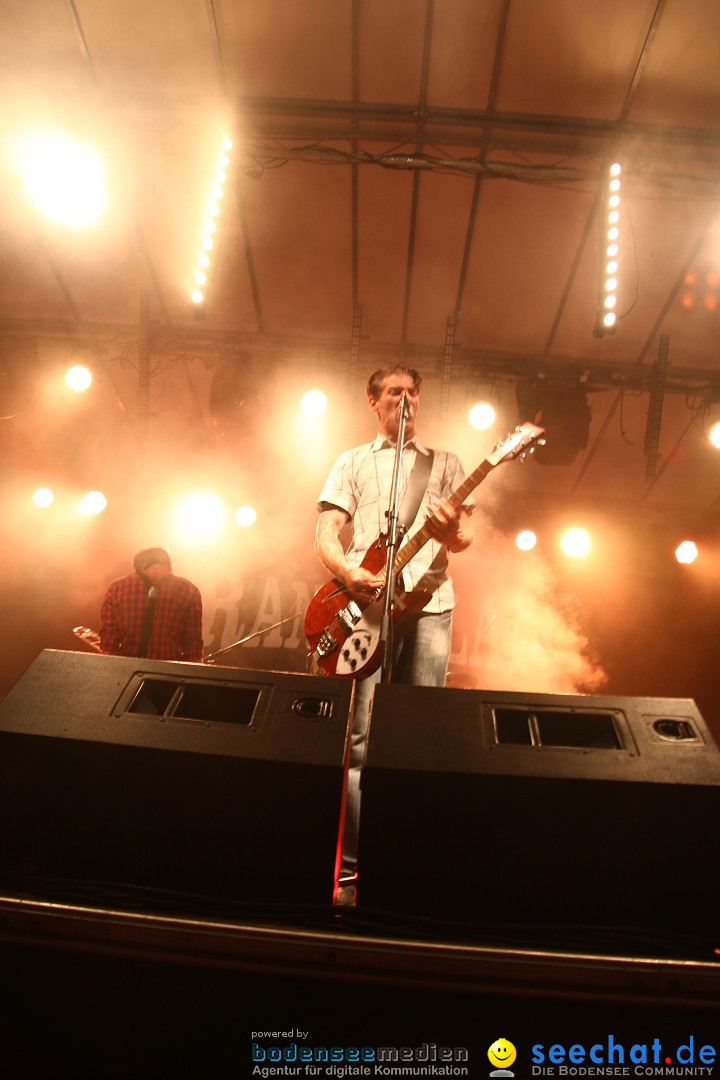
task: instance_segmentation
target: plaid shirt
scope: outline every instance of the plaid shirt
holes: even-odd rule
[[[378,435],[374,441],[342,453],[333,466],[319,499],[321,510],[333,505],[343,510],[353,519],[353,542],[347,554],[350,564],[355,567],[361,563],[369,547],[387,527],[385,512],[388,508],[395,451],[383,436]],[[448,573],[447,548],[432,537],[403,569],[403,577],[406,591],[427,590],[434,595],[424,611],[438,613],[450,610],[454,607],[454,593]],[[465,475],[457,455],[443,451],[434,451],[431,474],[415,521],[408,531],[408,538],[422,527],[430,508],[448,497],[464,481]],[[403,448],[399,481],[401,507],[417,454],[430,452],[414,437]]]
[[[169,574],[160,580],[146,658],[169,660],[202,661],[203,648],[202,629],[202,604],[199,589],[188,580]],[[102,652],[118,655],[139,656],[143,623],[148,604],[148,586],[138,574],[131,574],[116,580],[109,586],[102,605],[100,635]]]

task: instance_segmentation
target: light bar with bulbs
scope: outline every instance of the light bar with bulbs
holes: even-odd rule
[[[614,162],[609,166],[606,177],[607,191],[602,201],[602,211],[600,232],[601,250],[598,303],[594,331],[596,337],[615,332],[617,323],[617,302],[620,247],[620,233],[622,170],[620,163]]]
[[[216,241],[217,222],[227,180],[232,140],[229,136],[225,136],[222,141],[221,148],[213,172],[212,181],[204,205],[193,274],[193,285],[191,293],[191,299],[196,308],[196,314],[203,317],[205,308],[212,257]]]

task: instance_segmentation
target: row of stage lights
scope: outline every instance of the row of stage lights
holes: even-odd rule
[[[592,548],[592,540],[590,534],[582,527],[573,527],[565,531],[560,538],[560,548],[567,557],[578,561],[586,558],[590,555]],[[675,559],[679,564],[690,565],[697,561],[699,557],[699,550],[697,545],[693,540],[685,539],[677,546],[674,552]],[[525,553],[533,551],[538,545],[538,535],[532,530],[526,529],[519,532],[515,538],[515,545],[519,551]]]
[[[495,422],[497,417],[495,407],[489,401],[478,401],[468,410],[468,422],[474,429],[482,431],[489,430]],[[306,392],[301,398],[300,407],[304,415],[311,417],[319,417],[328,410],[328,398],[322,390],[313,389]],[[65,383],[70,390],[77,393],[84,392],[92,385],[93,377],[91,370],[81,364],[74,364],[65,373]],[[720,421],[715,421],[708,428],[708,438],[715,449],[720,449]]]
[[[621,165],[615,161],[608,168],[606,178],[607,188],[604,201],[604,218],[600,232],[601,241],[599,294],[598,307],[594,332],[596,337],[615,332],[618,317],[617,311],[618,278],[620,253]]]
[[[196,492],[181,500],[175,508],[175,525],[177,534],[187,540],[209,539],[219,534],[229,514],[220,496],[207,492]],[[560,540],[560,547],[566,556],[579,561],[589,556],[593,545],[590,535],[584,528],[576,527],[564,531]],[[92,491],[85,494],[75,505],[76,513],[83,518],[98,515],[107,508],[107,499],[101,491]],[[675,550],[676,562],[683,564],[692,564],[699,558],[699,549],[693,540],[684,540]],[[534,531],[525,528],[515,536],[515,546],[521,553],[529,553],[537,547],[538,537]],[[256,509],[247,504],[236,509],[232,516],[239,527],[248,528],[255,524],[257,517]],[[55,498],[51,489],[44,487],[36,490],[33,496],[34,503],[40,509],[47,509],[53,505]]]
[[[208,538],[218,533],[228,517],[227,508],[220,497],[208,492],[196,492],[177,502],[174,513],[176,531],[187,538]],[[80,517],[89,517],[101,515],[108,507],[108,500],[104,493],[97,489],[86,493],[74,502],[75,513]],[[251,505],[246,504],[237,508],[231,516],[238,526],[248,528],[255,524],[258,512]],[[33,503],[38,509],[48,510],[56,504],[55,492],[47,487],[39,487],[33,494]]]
[[[198,244],[193,275],[193,287],[191,293],[191,300],[198,309],[202,309],[206,303],[208,284],[216,241],[217,226],[225,190],[230,162],[230,154],[233,144],[230,136],[225,136],[222,140],[204,205],[200,229],[198,235]]]

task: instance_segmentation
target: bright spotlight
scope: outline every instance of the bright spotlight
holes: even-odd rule
[[[709,439],[712,445],[717,448],[720,448],[720,422],[718,422],[713,425],[708,434]]]
[[[95,223],[104,213],[106,206],[106,181],[105,170],[100,158],[92,148],[85,144],[58,133],[47,132],[28,135],[16,144],[16,153],[20,171],[27,191],[36,207],[49,219],[72,228],[83,228]]]
[[[210,538],[218,533],[222,526],[225,515],[225,509],[221,499],[217,495],[207,492],[196,492],[184,499],[179,505],[176,512],[176,523],[179,532],[185,540],[198,540]]]
[[[494,424],[496,417],[495,410],[491,404],[487,402],[478,402],[470,409],[468,418],[471,426],[477,430],[487,430]]]
[[[561,542],[562,548],[567,555],[574,558],[581,558],[587,555],[591,546],[591,542],[589,534],[583,528],[571,528],[563,536]]]
[[[685,564],[691,564],[695,562],[699,555],[698,548],[694,541],[686,540],[679,544],[675,551],[675,556],[678,563]]]
[[[537,543],[537,535],[531,530],[522,530],[517,536],[515,541],[517,548],[521,551],[528,551],[533,549]]]
[[[301,408],[304,413],[309,416],[319,416],[326,411],[328,403],[326,395],[321,390],[311,390],[304,394],[301,403]]]
[[[77,512],[82,516],[88,516],[97,515],[103,512],[107,505],[107,500],[103,493],[99,491],[90,491],[81,499],[77,506]]]
[[[36,506],[40,508],[47,508],[54,502],[54,494],[50,488],[42,487],[36,490],[33,495],[33,501]]]
[[[65,377],[65,383],[70,390],[77,393],[82,392],[88,389],[93,381],[91,371],[83,365],[74,365],[67,370]]]
[[[236,510],[235,517],[237,524],[243,527],[250,527],[255,523],[257,515],[255,509],[249,505],[243,505]]]

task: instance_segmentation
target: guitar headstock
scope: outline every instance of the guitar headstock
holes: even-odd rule
[[[79,626],[73,629],[72,633],[90,648],[97,652],[101,652],[101,647],[100,638],[98,634],[90,628]]]
[[[491,465],[495,466],[503,462],[512,460],[530,451],[538,444],[543,445],[545,429],[533,423],[525,422],[517,427],[510,435],[496,445],[493,451],[487,459]]]

